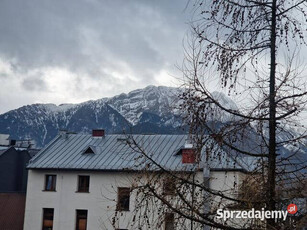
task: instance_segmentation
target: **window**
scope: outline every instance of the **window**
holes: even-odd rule
[[[53,223],[54,213],[54,209],[52,208],[44,208],[43,211],[43,225],[42,230],[52,230],[53,228]]]
[[[79,176],[78,179],[78,192],[89,192],[89,187],[90,177],[88,176]]]
[[[117,209],[119,211],[129,211],[130,195],[130,188],[126,188],[122,187],[123,188],[118,188],[118,192]]]
[[[45,189],[43,190],[48,191],[56,191],[56,175],[45,175]]]
[[[173,230],[175,229],[174,220],[174,214],[172,213],[166,213],[165,216],[165,230]]]
[[[87,212],[89,211],[85,210],[76,210],[76,230],[86,230],[87,228]]]
[[[173,178],[166,178],[165,180],[164,178],[163,185],[163,194],[166,195],[175,195],[176,185],[174,180],[176,179]]]

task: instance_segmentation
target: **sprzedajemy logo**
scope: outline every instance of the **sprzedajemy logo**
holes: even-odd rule
[[[247,219],[245,218],[252,219],[259,219],[263,221],[263,220],[268,219],[282,219],[285,221],[287,217],[288,213],[291,214],[295,214],[298,210],[297,206],[294,204],[289,204],[286,211],[278,210],[270,211],[263,208],[260,210],[256,210],[253,208],[250,210],[228,210],[218,209],[217,212],[217,218],[219,219],[223,219],[225,222],[228,218]]]
[[[296,205],[295,204],[291,204],[289,205],[288,205],[287,209],[288,213],[293,214],[295,214],[298,210]]]

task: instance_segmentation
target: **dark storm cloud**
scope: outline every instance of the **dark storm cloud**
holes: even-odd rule
[[[0,13],[0,55],[17,59],[17,63],[24,68],[32,68],[44,66],[62,66],[70,68],[74,71],[92,68],[121,60],[129,63],[138,75],[144,69],[157,70],[176,55],[170,45],[181,40],[185,29],[183,16],[184,2],[169,3],[167,4],[162,1],[79,1],[72,0],[58,1],[33,0],[29,1],[20,0],[16,1],[6,0],[1,2]]]
[[[133,0],[52,0],[1,0],[0,5],[0,82],[6,89],[13,88],[22,94],[24,98],[11,97],[10,102],[6,99],[0,99],[1,112],[18,107],[26,103],[43,102],[63,103],[68,102],[76,102],[109,96],[125,92],[151,84],[168,84],[167,74],[175,75],[176,69],[174,64],[182,62],[182,41],[188,28],[186,24],[188,14],[184,12],[186,0],[171,1]],[[1,98],[6,98],[10,95],[9,90],[3,89],[0,93]]]

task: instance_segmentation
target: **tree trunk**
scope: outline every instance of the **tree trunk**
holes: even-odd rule
[[[276,62],[276,4],[277,0],[273,0],[272,6],[271,40],[270,55],[271,53],[270,62],[270,87],[269,98],[270,96],[269,105],[270,118],[269,121],[269,147],[268,170],[268,190],[267,195],[268,199],[267,204],[268,205],[267,210],[275,210],[275,182],[276,173],[275,175],[276,167],[276,114],[275,91],[275,84]],[[268,219],[267,224],[268,229],[271,229],[274,225],[274,219]]]

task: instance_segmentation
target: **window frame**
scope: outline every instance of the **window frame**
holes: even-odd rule
[[[51,230],[53,229],[54,215],[54,208],[43,208],[43,212],[42,223],[42,230],[48,230],[51,228],[49,227],[44,225],[45,223],[45,219],[48,220],[50,220],[45,218],[47,217],[51,217],[49,216],[45,215],[49,213],[46,213],[47,210],[50,211],[52,210],[52,223]]]
[[[86,219],[85,217],[86,221],[85,228],[84,230],[87,230],[88,216],[88,210],[84,209],[76,209],[76,223],[75,228],[76,230],[80,230],[79,221],[80,219],[84,219],[85,218],[81,218],[79,217],[83,214],[79,214],[78,216],[78,212],[86,212]]]
[[[78,175],[77,190],[77,192],[82,193],[89,193],[90,183],[90,176],[88,175]],[[82,186],[80,185],[82,185],[81,180],[81,178],[88,178],[87,182],[84,183],[88,185]]]
[[[174,196],[176,193],[176,179],[174,178],[164,178],[162,186],[163,194],[163,195],[167,195]]]
[[[119,211],[130,211],[130,200],[131,188],[127,187],[118,187],[117,190],[117,201],[116,210]],[[124,201],[124,199],[126,199],[129,201]],[[128,200],[127,198],[128,196]]]
[[[57,175],[55,174],[45,174],[45,179],[44,188],[43,192],[44,191],[56,192],[56,187]],[[51,177],[52,178],[51,183],[51,187],[49,190],[48,187],[49,187],[48,184],[48,177]]]

